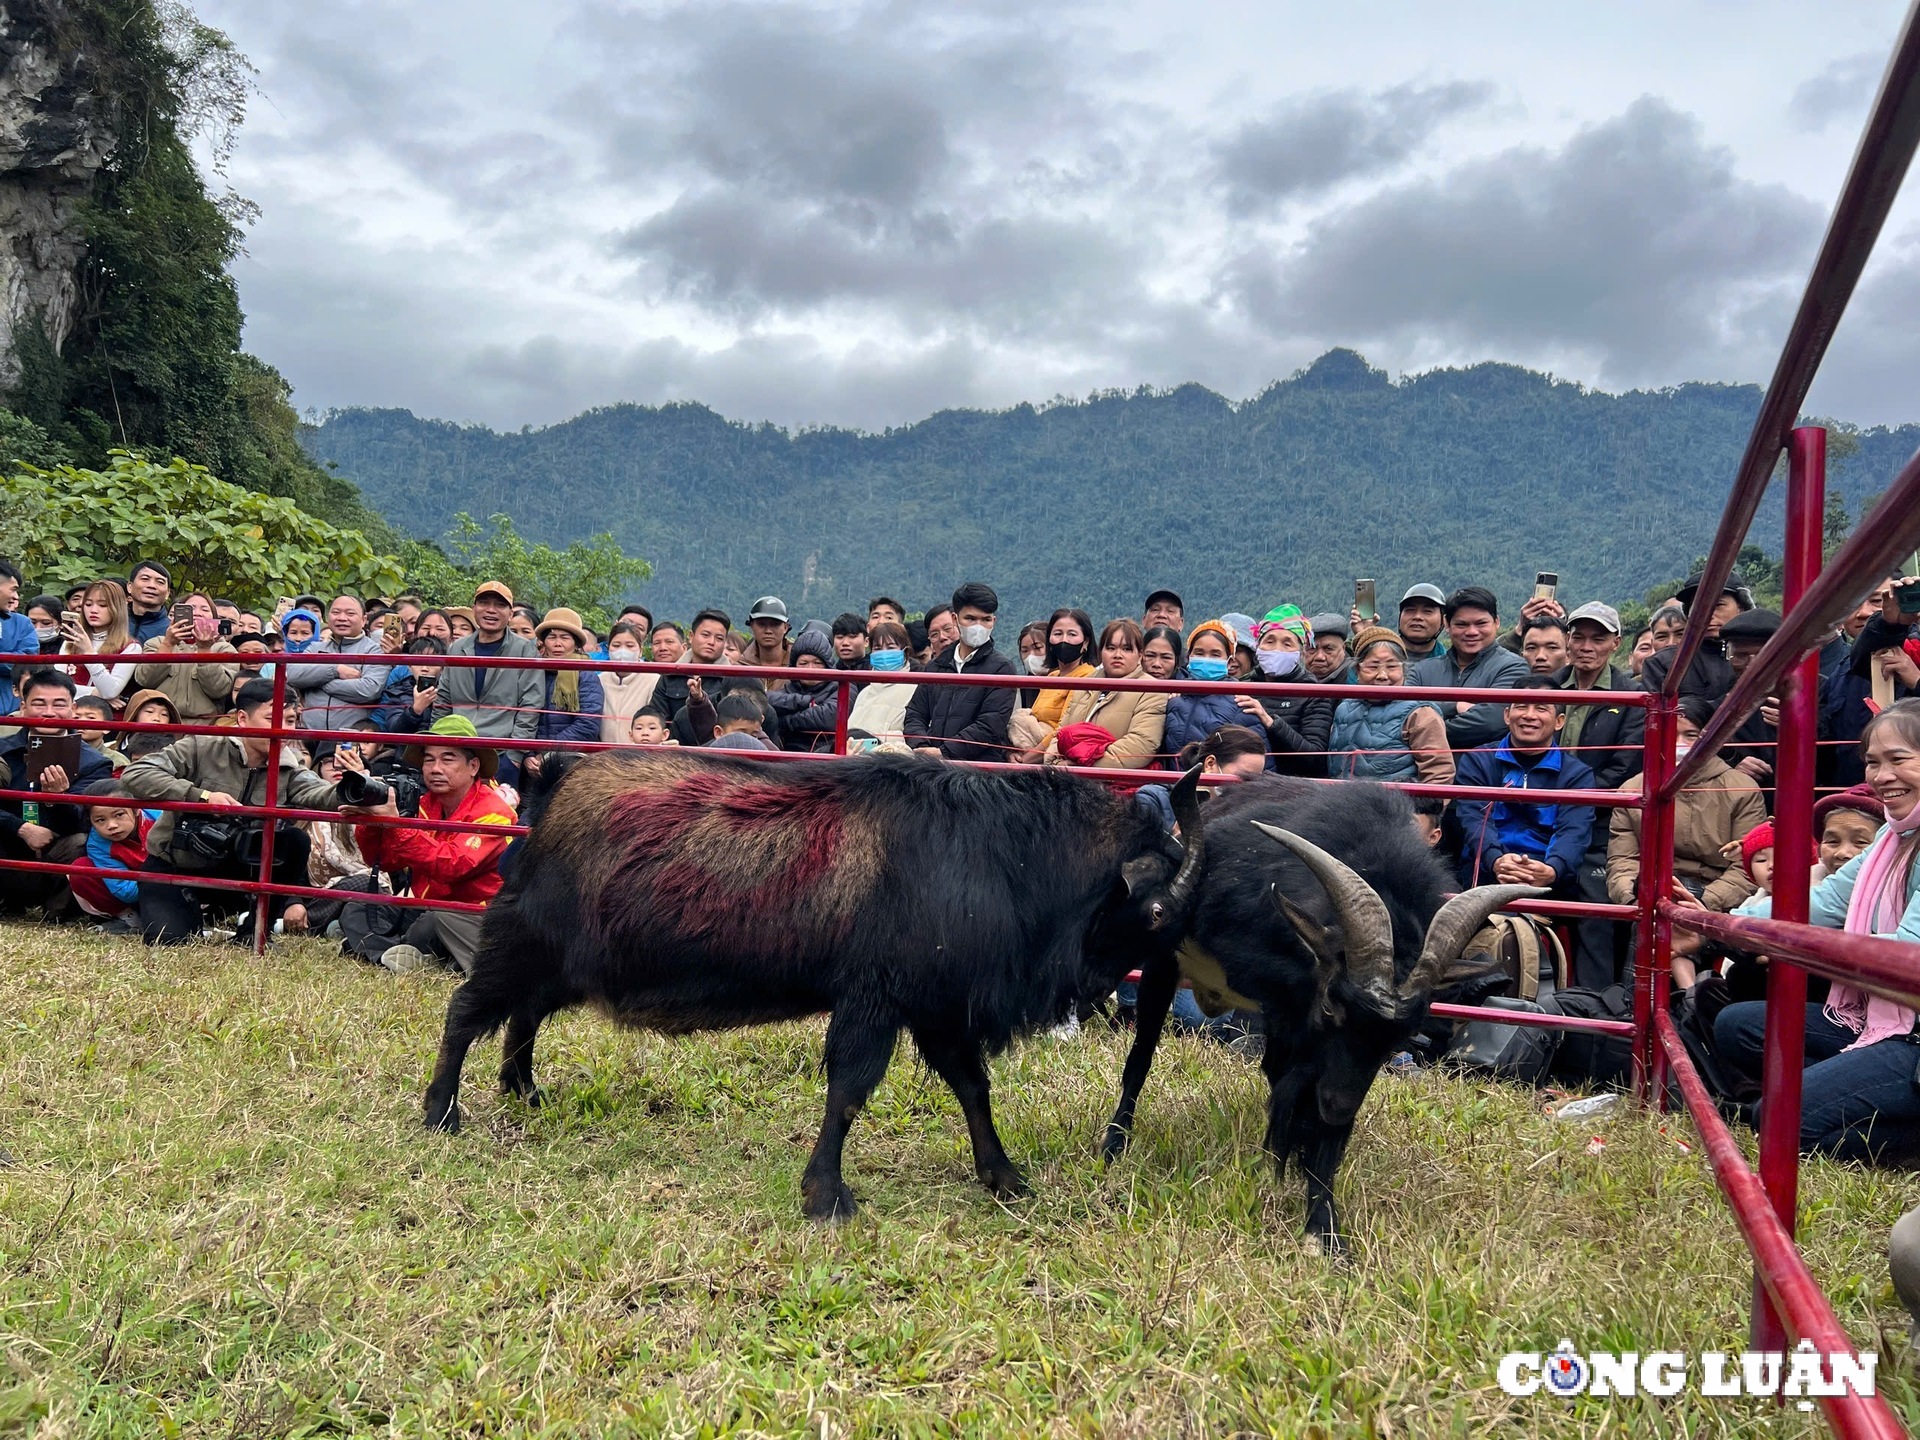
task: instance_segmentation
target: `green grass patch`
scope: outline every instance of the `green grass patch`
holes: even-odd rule
[[[1510,1400],[1493,1381],[1507,1349],[1744,1349],[1750,1264],[1685,1120],[1631,1116],[1584,1128],[1552,1122],[1527,1091],[1436,1076],[1376,1084],[1339,1187],[1356,1260],[1336,1267],[1303,1241],[1300,1184],[1276,1181],[1257,1153],[1266,1089],[1256,1067],[1192,1040],[1164,1045],[1127,1158],[1103,1169],[1096,1146],[1117,1087],[1125,1040],[1105,1033],[1026,1042],[993,1064],[1000,1128],[1038,1195],[1001,1206],[975,1184],[957,1105],[906,1047],[849,1141],[847,1175],[865,1207],[853,1223],[823,1231],[800,1219],[798,1183],[823,1104],[817,1023],[671,1041],[616,1030],[594,1014],[562,1015],[542,1032],[536,1066],[549,1103],[537,1113],[494,1093],[497,1043],[474,1051],[458,1138],[423,1133],[419,1111],[452,977],[386,975],[311,941],[277,947],[264,963],[221,947],[155,952],[86,935],[8,926],[0,942],[0,1433],[45,1436],[705,1436],[1722,1435],[1819,1433],[1819,1419],[1742,1400]],[[1920,1198],[1916,1177],[1813,1164],[1804,1172],[1808,1258],[1858,1343],[1883,1348],[1882,1387],[1912,1424],[1920,1413],[1884,1249],[1891,1221]]]

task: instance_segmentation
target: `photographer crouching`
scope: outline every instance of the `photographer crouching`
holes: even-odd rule
[[[411,894],[418,898],[480,903],[490,901],[503,885],[498,866],[513,837],[389,826],[356,826],[355,840],[363,857],[376,868],[408,874]],[[419,818],[511,827],[517,812],[494,786],[498,762],[494,749],[434,743],[437,738],[478,740],[478,730],[465,716],[441,717],[405,753],[406,764],[417,768],[424,791],[418,802]],[[362,957],[398,972],[419,969],[435,957],[449,959],[466,974],[477,950],[482,917],[479,913],[406,909],[405,932],[390,939],[369,934],[356,946]],[[403,813],[389,784],[342,774],[341,792],[356,804],[356,813],[397,817]]]
[[[128,766],[120,780],[134,798],[199,802],[225,807],[260,805],[266,800],[265,774],[273,743],[265,731],[271,727],[273,684],[255,679],[240,686],[234,702],[235,729],[229,734],[185,736]],[[165,811],[148,834],[145,874],[192,875],[231,879],[258,879],[264,821],[244,814]],[[141,881],[137,901],[142,938],[149,944],[185,944],[199,938],[204,922],[202,900],[189,886]],[[282,746],[277,803],[290,808],[336,810],[346,814],[367,813],[345,803],[339,789],[302,767],[292,746]],[[307,885],[309,838],[289,821],[276,822],[271,880],[276,884]],[[246,896],[250,909],[231,942],[251,947],[257,910]],[[270,914],[277,918],[290,909],[288,897],[270,896]]]

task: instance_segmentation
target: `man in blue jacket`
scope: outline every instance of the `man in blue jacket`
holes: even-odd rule
[[[1546,886],[1570,896],[1592,835],[1594,811],[1590,806],[1461,799],[1454,804],[1461,837],[1459,872],[1463,886],[1510,883]],[[1545,692],[1536,699],[1516,701],[1505,706],[1506,736],[1458,756],[1456,781],[1459,785],[1549,791],[1597,788],[1590,768],[1558,745],[1565,714],[1551,677],[1532,675],[1510,682],[1512,688]]]
[[[0,654],[38,654],[39,641],[28,618],[19,611],[23,579],[20,571],[9,562],[0,559]],[[20,699],[14,683],[14,666],[0,661],[0,715],[11,714],[20,708]]]

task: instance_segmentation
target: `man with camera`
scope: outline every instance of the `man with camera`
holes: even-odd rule
[[[123,787],[136,798],[195,802],[234,808],[265,803],[273,693],[271,681],[253,680],[242,686],[234,701],[235,729],[227,734],[182,736],[163,749],[130,764],[120,777]],[[146,874],[258,879],[264,822],[245,814],[165,811],[148,834]],[[203,924],[201,902],[189,886],[141,880],[137,907],[143,938],[150,944],[183,944],[197,939]],[[277,803],[290,808],[336,810],[349,815],[367,813],[346,804],[340,790],[299,765],[289,746],[281,749]],[[278,884],[308,884],[309,838],[289,821],[276,824],[271,880]],[[232,942],[252,945],[254,913],[251,909]],[[287,897],[271,897],[271,913],[277,917],[288,908]]]
[[[133,685],[139,690],[156,689],[171,700],[182,721],[204,721],[226,712],[232,703],[237,666],[232,664],[171,663],[163,659],[136,665]],[[233,653],[235,647],[219,635],[217,618],[211,598],[200,592],[190,592],[172,606],[170,622],[165,632],[145,644],[144,651],[149,655],[170,652]]]
[[[418,803],[419,818],[502,827],[499,835],[367,825],[356,827],[355,839],[362,856],[376,868],[408,874],[410,891],[416,898],[485,903],[501,890],[500,862],[513,839],[504,830],[515,823],[516,813],[492,783],[499,767],[494,749],[435,743],[436,739],[479,739],[478,730],[463,716],[446,716],[435,722],[406,753],[406,762],[418,768],[425,791]],[[364,956],[397,971],[418,969],[436,955],[451,959],[463,973],[469,972],[478,944],[481,918],[477,912],[416,911],[401,940]],[[403,810],[389,786],[373,780],[342,775],[341,794],[356,803],[357,813],[398,818]]]

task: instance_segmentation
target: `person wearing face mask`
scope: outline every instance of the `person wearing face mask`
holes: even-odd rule
[[[1008,753],[1008,727],[1017,696],[1016,688],[921,684],[908,705],[905,726],[908,746],[923,757],[983,761],[1005,761]],[[951,609],[959,627],[959,639],[938,653],[928,666],[928,673],[1015,675],[1011,659],[995,651],[991,637],[999,603],[996,591],[981,582],[968,582],[954,592]]]
[[[1069,607],[1056,610],[1047,623],[1047,642],[1043,667],[1036,672],[1029,662],[1027,672],[1056,677],[1083,678],[1095,674],[1094,628],[1090,617],[1084,610]],[[1017,750],[1014,758],[1023,763],[1040,763],[1076,691],[1040,687],[1029,705],[1016,709],[1009,723],[1010,740]]]
[[[1047,673],[1046,650],[1048,642],[1048,624],[1044,621],[1033,621],[1024,626],[1019,633],[1017,648],[1019,669],[1028,675],[1039,676]],[[1021,708],[1029,709],[1039,692],[1037,688],[1029,689],[1020,690],[1016,716]]]
[[[654,674],[607,671],[600,674],[602,697],[602,724],[600,738],[605,743],[626,744],[630,737],[633,716],[650,703],[662,678]],[[606,643],[606,660],[617,665],[637,663],[643,659],[644,630],[637,622],[621,620],[612,627]]]
[[[907,707],[917,687],[912,681],[869,683],[857,691],[849,717],[849,749],[904,751],[903,735]],[[869,653],[866,661],[871,670],[904,675],[908,672],[909,635],[904,624],[889,619],[871,622],[868,629]]]
[[[1258,734],[1265,745],[1265,729],[1239,706],[1238,697],[1227,693],[1178,694],[1169,698],[1162,751],[1170,768],[1176,768],[1174,758],[1186,745],[1204,741],[1222,726],[1236,726]],[[1229,664],[1238,643],[1235,634],[1222,620],[1212,619],[1195,626],[1187,641],[1187,676],[1200,681],[1223,681],[1228,679]]]
[[[1736,842],[1768,817],[1757,783],[1716,756],[1709,758],[1676,798],[1674,851],[1675,897],[1697,898],[1708,909],[1726,913],[1753,895],[1755,887],[1743,868]],[[1607,857],[1608,900],[1619,905],[1635,902],[1641,850],[1641,810],[1625,806],[1612,812]],[[1712,714],[1714,704],[1698,694],[1682,694],[1676,718],[1676,757],[1684,757]],[[1617,788],[1624,792],[1638,793],[1644,776],[1635,774]]]
[[[1328,745],[1336,702],[1325,697],[1242,697],[1234,699],[1243,714],[1260,725],[1267,737],[1271,768],[1279,773],[1311,778],[1325,778],[1328,773]],[[1255,627],[1257,678],[1277,682],[1308,683],[1314,680],[1303,662],[1315,645],[1315,636],[1299,606],[1285,603],[1269,611]]]

